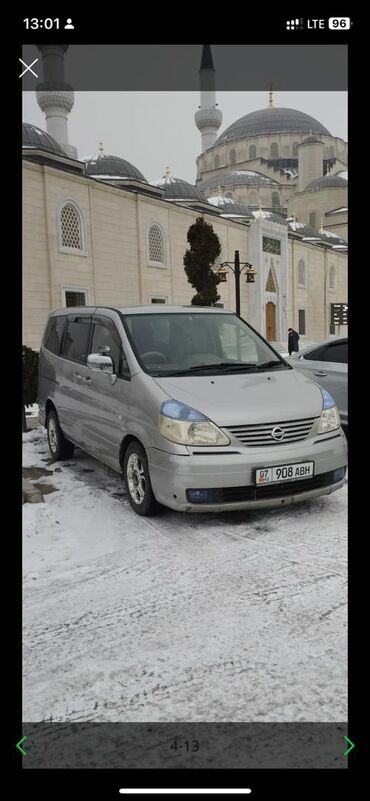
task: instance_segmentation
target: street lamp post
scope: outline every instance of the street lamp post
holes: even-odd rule
[[[246,269],[247,283],[254,283],[256,271],[249,262],[240,262],[239,250],[235,250],[234,262],[226,261],[222,263],[218,271],[222,276],[222,281],[227,281],[225,266],[231,269],[235,276],[235,298],[236,314],[240,317],[240,277],[245,267]]]

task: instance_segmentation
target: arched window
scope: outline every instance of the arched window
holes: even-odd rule
[[[249,192],[248,197],[248,203],[253,206],[253,205],[257,205],[257,193],[253,190]]]
[[[298,271],[297,269],[298,277],[298,285],[303,286],[305,286],[306,282],[306,276],[305,263],[303,259],[298,260]]]
[[[272,191],[272,206],[280,206],[280,197],[278,192],[274,191],[273,193]]]
[[[331,265],[329,269],[329,289],[334,290],[336,289],[336,269],[335,265]]]
[[[217,155],[215,155],[214,162],[214,168],[218,168],[219,166],[219,156]]]
[[[298,155],[298,142],[294,142],[292,148],[292,153],[293,157],[297,157]]]
[[[249,148],[249,159],[255,159],[257,155],[257,150],[255,145],[251,145]]]
[[[230,191],[227,192],[226,191],[224,196],[227,198],[233,198],[233,193]]]
[[[309,224],[312,228],[316,229],[316,220],[317,216],[315,211],[313,211],[309,213]]]
[[[229,157],[229,163],[231,164],[235,164],[236,162],[236,152],[234,148],[230,150]]]
[[[278,158],[279,154],[278,148],[278,144],[275,142],[274,142],[271,144],[270,151],[271,158]]]
[[[67,200],[59,207],[59,241],[61,250],[74,251],[81,254],[85,249],[83,219],[81,213],[73,201]]]
[[[164,242],[163,232],[159,224],[154,223],[149,227],[148,238],[148,252],[149,262],[158,265],[164,265],[165,261]]]
[[[329,149],[329,152],[330,158],[334,158],[335,156],[335,148],[332,144]]]

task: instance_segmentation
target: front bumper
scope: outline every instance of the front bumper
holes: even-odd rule
[[[175,510],[191,512],[211,512],[284,506],[328,494],[343,486],[344,476],[338,480],[338,470],[347,465],[347,444],[344,432],[340,430],[323,438],[318,436],[297,443],[255,448],[250,447],[205,449],[195,448],[188,455],[180,456],[150,447],[147,451],[150,475],[154,495],[159,502]],[[263,497],[256,497],[255,476],[257,468],[298,462],[314,461],[314,483],[310,479],[291,482],[291,493],[289,483],[269,485],[269,492]],[[212,503],[190,503],[186,491],[190,489],[215,489]],[[229,500],[215,500],[223,496]]]

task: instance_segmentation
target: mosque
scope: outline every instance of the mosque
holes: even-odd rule
[[[38,350],[47,315],[52,308],[87,305],[189,304],[194,291],[187,281],[183,263],[189,226],[201,215],[212,225],[222,245],[219,263],[233,261],[235,250],[239,250],[241,263],[250,262],[256,271],[255,284],[241,282],[241,315],[275,345],[286,342],[288,325],[299,331],[302,343],[322,340],[331,334],[346,334],[345,327],[333,329],[330,319],[331,303],[347,302],[347,143],[331,134],[319,121],[298,110],[275,107],[272,90],[265,109],[247,113],[222,132],[222,113],[216,102],[215,71],[210,46],[203,45],[200,69],[200,105],[194,117],[201,136],[201,152],[196,161],[196,184],[174,177],[167,168],[162,179],[150,184],[138,168],[119,156],[106,154],[101,146],[95,156],[82,161],[68,138],[68,116],[74,105],[74,90],[64,82],[64,59],[67,46],[43,44],[40,48],[45,80],[36,88],[37,101],[45,116],[45,131],[24,121],[22,141],[23,171],[23,343]],[[220,306],[235,310],[234,275],[229,271],[226,282],[219,284]]]

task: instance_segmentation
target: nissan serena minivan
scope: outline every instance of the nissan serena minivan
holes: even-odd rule
[[[50,451],[54,460],[70,458],[76,445],[122,474],[131,506],[140,515],[153,515],[162,505],[185,512],[210,512],[284,506],[334,492],[344,484],[348,449],[332,395],[293,368],[246,322],[227,310],[210,307],[181,307],[165,305],[121,308],[85,307],[61,309],[50,313],[40,350],[38,399],[41,420],[46,427]]]

